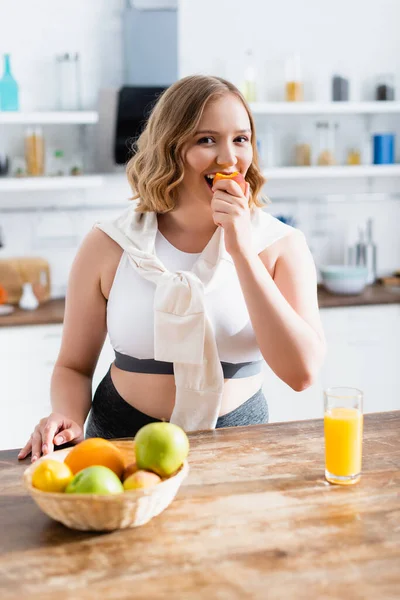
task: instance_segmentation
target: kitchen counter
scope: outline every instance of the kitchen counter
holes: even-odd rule
[[[319,420],[233,428],[190,434],[190,473],[169,508],[143,527],[109,533],[90,533],[70,530],[43,514],[22,487],[21,476],[30,459],[17,463],[17,450],[0,451],[0,575],[2,600],[44,600],[59,597],[68,600],[152,598],[241,600],[245,598],[277,600],[296,598],[388,599],[398,597],[400,586],[400,411],[366,415],[365,420],[363,474],[359,484],[347,487],[331,486],[324,480],[323,422]]]
[[[348,296],[333,295],[320,286],[318,290],[319,307],[324,308],[354,306],[389,304],[395,304],[400,303],[400,292],[396,293],[381,285],[369,286],[362,295]],[[23,311],[18,308],[10,315],[4,316],[0,316],[0,326],[31,325],[58,324],[63,323],[65,303],[65,299],[54,299],[42,305],[36,311]]]

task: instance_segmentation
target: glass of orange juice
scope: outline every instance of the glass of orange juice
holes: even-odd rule
[[[325,448],[325,476],[328,482],[336,484],[347,485],[357,483],[361,476],[362,454],[363,414],[363,392],[357,389],[346,387],[335,387],[324,390],[324,426]]]

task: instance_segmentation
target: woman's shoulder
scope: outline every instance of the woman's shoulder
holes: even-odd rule
[[[286,257],[288,260],[295,259],[297,254],[308,252],[308,247],[306,239],[302,231],[296,227],[283,222],[279,219],[264,211],[259,216],[255,242],[257,252],[272,274],[274,272],[276,263],[281,258]]]
[[[78,251],[75,261],[76,269],[86,281],[90,278],[95,278],[100,286],[103,296],[107,299],[123,252],[122,248],[104,232],[97,228],[93,228],[85,236]]]
[[[304,238],[303,233],[298,229],[288,224],[273,216],[269,213],[259,208],[252,218],[254,242],[258,254],[271,246],[282,240],[284,245],[291,242],[290,238],[293,236],[296,238]]]
[[[120,258],[123,251],[120,245],[99,228],[93,227],[86,235],[83,240],[79,251],[88,258],[92,258],[100,262],[108,257],[118,257]]]

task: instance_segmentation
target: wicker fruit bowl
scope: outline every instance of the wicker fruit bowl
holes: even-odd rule
[[[56,493],[44,492],[32,486],[32,473],[42,459],[51,459],[63,462],[65,458],[72,448],[67,448],[46,455],[27,468],[23,475],[23,484],[40,509],[48,516],[70,528],[85,531],[93,530],[104,531],[136,527],[146,523],[166,509],[174,499],[182,482],[189,472],[187,460],[174,475],[149,488],[126,491],[122,493],[113,495]],[[134,456],[134,444],[133,440],[112,441],[125,455],[128,464]]]

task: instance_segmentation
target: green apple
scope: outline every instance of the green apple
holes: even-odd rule
[[[152,471],[162,477],[167,477],[177,471],[187,457],[189,452],[189,441],[187,435],[179,426],[165,422],[151,423],[141,428],[137,433],[135,437],[135,450],[138,469]]]
[[[69,483],[65,490],[65,493],[90,494],[115,494],[122,493],[124,490],[122,483],[116,474],[110,469],[104,466],[97,465],[88,467],[79,471]]]

